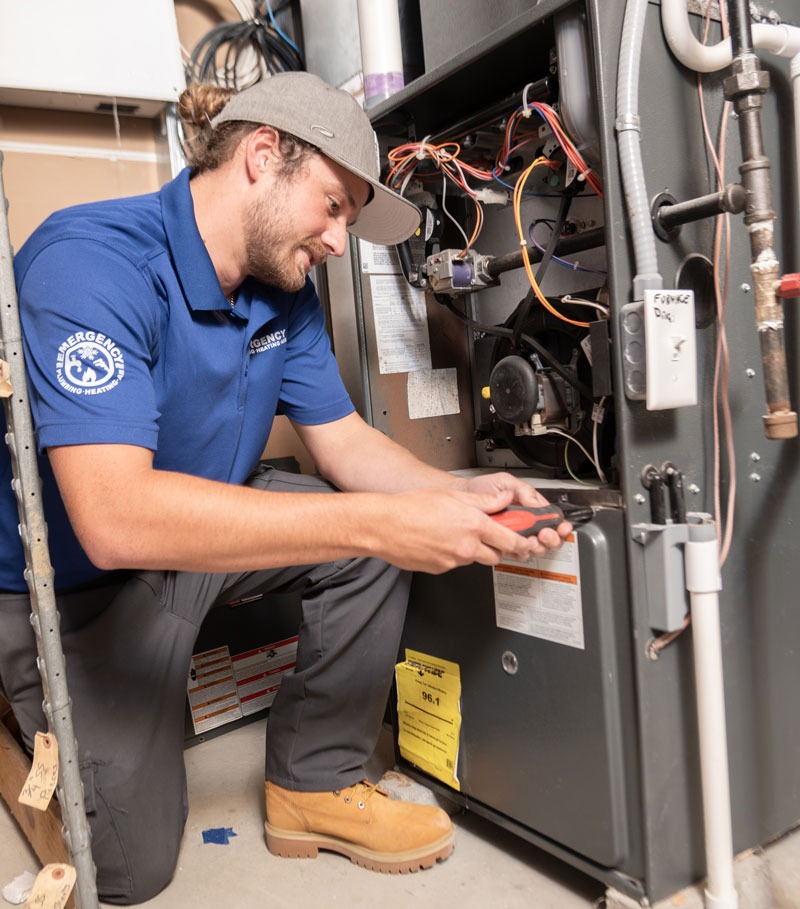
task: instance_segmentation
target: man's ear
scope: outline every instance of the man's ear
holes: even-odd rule
[[[262,175],[272,168],[275,157],[279,155],[279,134],[272,126],[261,126],[248,135],[245,141],[245,163],[249,179],[254,182],[258,181]]]

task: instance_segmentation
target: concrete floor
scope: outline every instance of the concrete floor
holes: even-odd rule
[[[323,853],[315,860],[289,860],[270,856],[264,842],[263,776],[264,724],[262,720],[215,737],[187,750],[186,759],[189,781],[190,811],[175,879],[158,897],[142,905],[148,909],[251,909],[263,906],[272,909],[327,909],[335,906],[406,909],[410,900],[422,909],[594,909],[638,909],[638,904],[597,882],[475,814],[455,814],[456,850],[447,861],[419,874],[397,876],[383,875],[361,869],[338,855]],[[800,909],[800,828],[760,849],[738,856],[735,869],[740,909]],[[0,890],[27,870],[35,874],[40,866],[5,805],[0,800]],[[708,909],[699,885],[657,903],[652,909]],[[393,763],[391,735],[387,728],[368,768],[370,779],[377,780]],[[203,830],[230,827],[236,834],[227,845],[203,844]]]
[[[142,905],[148,909],[187,907],[194,909],[251,909],[262,906],[272,909],[302,909],[340,906],[391,909],[414,905],[426,909],[476,909],[490,906],[494,909],[587,909],[601,905],[604,887],[525,842],[471,813],[454,817],[457,833],[456,848],[450,859],[432,869],[412,875],[382,875],[359,868],[341,856],[321,853],[317,859],[288,860],[270,856],[264,843],[263,790],[264,723],[259,721],[187,749],[186,756],[189,779],[190,811],[176,875],[169,887],[154,899]],[[39,865],[4,804],[0,801],[0,889],[24,871],[37,872]],[[227,845],[203,844],[202,830],[229,826],[236,834]],[[373,780],[390,767],[391,753],[385,746],[378,751],[369,769]]]

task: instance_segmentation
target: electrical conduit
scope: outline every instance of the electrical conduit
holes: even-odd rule
[[[621,39],[617,86],[617,115],[615,123],[621,174],[631,227],[636,273],[634,280],[634,301],[643,301],[645,289],[662,289],[662,279],[658,269],[655,237],[652,227],[640,147],[640,125],[638,109],[638,91],[644,24],[649,0],[627,0]]]

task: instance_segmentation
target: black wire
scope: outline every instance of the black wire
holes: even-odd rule
[[[574,192],[567,192],[562,197],[558,213],[554,222],[548,244],[544,252],[535,277],[537,283],[540,287],[547,268],[553,256],[567,218],[574,194]],[[531,289],[521,303],[514,320],[512,344],[515,349],[519,347],[519,342],[524,325],[528,318],[532,306],[536,297],[534,291]]]
[[[286,71],[301,70],[305,68],[302,54],[278,33],[261,9],[257,8],[252,19],[238,22],[223,22],[211,28],[195,47],[186,66],[188,82],[210,82],[239,91],[244,86],[240,84],[239,63],[249,49],[255,51],[270,74]],[[222,61],[223,72],[218,75],[218,60]]]
[[[554,356],[539,342],[534,338],[526,334],[521,334],[521,339],[552,367],[552,369],[577,390],[580,394],[589,399],[593,399],[593,393],[591,389],[579,380]],[[471,318],[456,308],[449,297],[441,294],[434,294],[435,299],[460,319],[464,323],[474,329],[490,335],[510,339],[514,336],[512,329],[482,324]]]

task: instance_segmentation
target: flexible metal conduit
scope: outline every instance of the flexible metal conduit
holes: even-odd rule
[[[623,186],[631,229],[636,272],[634,279],[634,301],[642,300],[646,289],[662,289],[662,279],[658,269],[655,237],[652,227],[640,147],[640,126],[638,106],[640,62],[645,19],[649,0],[628,0],[625,10],[620,49],[616,100],[617,104],[615,125]]]

